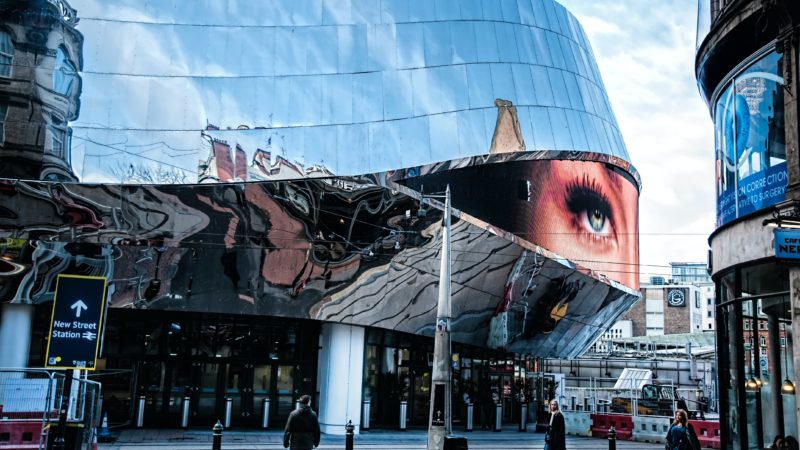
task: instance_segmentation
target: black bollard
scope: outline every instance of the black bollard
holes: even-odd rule
[[[354,426],[351,420],[348,420],[346,427],[345,425],[346,431],[345,439],[346,437],[345,446],[345,450],[353,450],[354,434]]]
[[[212,450],[221,450],[222,438],[222,434],[223,426],[219,419],[212,429]]]
[[[616,432],[614,427],[613,426],[609,428],[608,435],[608,450],[616,450]]]

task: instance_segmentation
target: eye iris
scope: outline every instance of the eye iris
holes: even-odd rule
[[[604,214],[598,209],[594,209],[589,216],[589,223],[592,229],[598,232],[602,230],[604,226],[606,218]]]

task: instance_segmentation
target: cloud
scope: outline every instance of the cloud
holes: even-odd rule
[[[692,0],[660,1],[620,0],[562,0],[562,4],[577,17],[587,32],[607,91],[633,164],[641,174],[643,185],[640,201],[640,260],[645,265],[664,265],[673,261],[706,261],[707,235],[713,231],[715,214],[713,125],[706,107],[698,93],[694,76],[696,2]],[[668,273],[670,268],[656,268],[644,266],[643,271]],[[642,273],[643,281],[648,281],[649,273]]]

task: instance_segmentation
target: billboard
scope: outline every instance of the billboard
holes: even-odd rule
[[[778,75],[782,64],[782,56],[772,51],[729,80],[716,101],[714,114],[716,150],[717,228],[737,218],[763,209],[784,200],[787,181],[784,129],[783,92],[783,78]]]
[[[515,161],[502,164],[485,164],[421,176],[404,180],[409,187],[430,192],[443,191],[446,185],[459,186],[452,193],[454,207],[582,266],[593,270],[632,289],[638,289],[638,187],[632,175],[607,162],[580,159],[540,159]]]

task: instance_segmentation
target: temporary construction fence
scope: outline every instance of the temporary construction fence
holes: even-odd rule
[[[11,449],[44,449],[55,437],[59,420],[59,414],[64,396],[65,374],[38,369],[18,369],[2,368],[0,372],[0,450]],[[71,383],[69,400],[66,405],[66,415],[65,430],[72,440],[79,440],[73,448],[91,450],[94,437],[100,393],[100,384],[95,382],[75,377]]]
[[[706,406],[702,398],[702,391],[695,389],[678,389],[671,380],[653,380],[649,377],[639,377],[632,373],[633,377],[616,379],[600,378],[566,378],[560,405],[565,418],[566,432],[572,435],[583,436],[606,437],[613,426],[617,439],[656,443],[663,443],[675,410],[680,406],[687,408],[693,419],[703,416],[702,408]],[[719,421],[690,420],[704,448],[720,448],[720,432]]]

